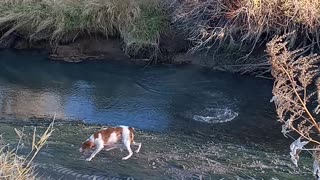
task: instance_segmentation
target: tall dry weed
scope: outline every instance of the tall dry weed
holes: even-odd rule
[[[290,154],[292,162],[298,167],[299,156],[300,152],[305,150],[310,151],[314,151],[314,175],[320,178],[320,169],[319,164],[320,160],[318,155],[320,151],[319,147],[320,143],[320,127],[319,120],[316,119],[320,102],[318,99],[318,105],[313,105],[317,94],[319,98],[320,90],[318,76],[320,71],[319,66],[320,60],[320,56],[313,54],[302,57],[303,49],[300,49],[292,51],[288,50],[288,43],[287,39],[293,34],[287,34],[287,35],[274,37],[267,45],[267,51],[272,68],[272,75],[274,78],[273,95],[272,102],[274,102],[279,120],[282,124],[282,132],[285,137],[291,137],[296,140],[290,145]],[[311,148],[306,148],[308,146]]]
[[[52,134],[54,130],[53,126],[54,124],[54,119],[53,121],[42,134],[39,139],[34,128],[34,133],[32,139],[32,149],[30,153],[26,156],[19,155],[18,151],[22,148],[22,139],[26,136],[22,130],[15,129],[17,136],[18,134],[19,140],[18,145],[13,149],[9,145],[5,143],[4,139],[1,136],[0,141],[0,179],[11,180],[27,180],[36,179],[36,175],[34,167],[32,163],[35,158],[46,143],[48,139]]]

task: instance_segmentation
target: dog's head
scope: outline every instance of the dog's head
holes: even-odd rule
[[[79,150],[80,152],[80,153],[91,150],[91,149],[95,148],[96,145],[92,142],[92,141],[88,140],[83,143],[82,144]]]

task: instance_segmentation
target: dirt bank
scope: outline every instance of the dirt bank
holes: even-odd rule
[[[157,59],[150,58],[152,53],[150,49],[141,49],[136,55],[131,55],[124,51],[122,41],[118,38],[107,38],[97,35],[79,37],[73,40],[62,43],[56,46],[51,46],[50,42],[42,40],[43,41],[29,41],[26,39],[13,34],[2,41],[0,41],[0,49],[5,49],[10,48],[19,50],[38,49],[43,50],[48,52],[48,57],[53,60],[77,63],[88,60],[119,60],[135,62],[148,63],[152,61],[159,63],[184,64],[192,63],[192,61],[197,62],[195,58],[191,59],[192,55],[187,55],[188,41],[184,40],[183,37],[171,35],[164,35],[164,36],[160,43],[160,48],[158,54]]]

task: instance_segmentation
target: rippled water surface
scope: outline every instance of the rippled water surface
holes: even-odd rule
[[[89,62],[77,64],[62,63],[48,60],[45,53],[37,52],[7,51],[0,51],[0,116],[4,118],[28,119],[50,116],[56,112],[58,119],[75,120],[81,120],[90,124],[115,125],[129,125],[148,132],[197,136],[208,140],[219,139],[240,145],[244,143],[253,143],[276,149],[282,150],[288,145],[280,133],[273,105],[269,101],[271,97],[272,81],[246,76],[212,71],[202,67],[165,65],[149,66],[107,61],[109,62]]]
[[[0,56],[1,69],[0,76],[0,107],[2,115],[13,115],[23,118],[35,116],[40,117],[57,113],[58,118],[83,120],[89,123],[114,124],[127,124],[138,128],[159,131],[167,131],[178,128],[190,128],[190,126],[207,127],[209,123],[220,123],[231,121],[230,124],[248,126],[259,126],[274,118],[273,107],[269,100],[271,96],[272,81],[264,80],[218,72],[212,72],[203,68],[165,66],[147,67],[140,65],[93,62],[78,64],[72,64],[53,62],[48,61],[45,54],[40,54],[36,52],[23,52],[1,51]]]

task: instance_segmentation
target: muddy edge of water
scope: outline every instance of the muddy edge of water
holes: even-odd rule
[[[115,150],[98,154],[96,158],[91,162],[84,161],[85,157],[81,155],[78,151],[80,144],[94,132],[103,126],[89,125],[79,122],[67,122],[61,121],[55,123],[55,131],[44,148],[34,162],[39,179],[94,179],[94,176],[103,179],[195,179],[199,179],[203,178],[208,179],[248,179],[252,178],[259,179],[312,179],[312,161],[308,155],[302,156],[299,168],[295,168],[291,162],[288,153],[275,151],[264,151],[263,148],[256,148],[221,138],[209,137],[190,135],[179,133],[158,133],[147,131],[136,130],[136,142],[142,142],[142,147],[141,152],[132,156],[129,160],[125,161],[120,160],[128,153],[125,151]],[[49,121],[18,121],[0,120],[0,131],[5,141],[13,147],[16,145],[18,138],[13,128],[24,129],[25,134],[24,141],[24,148],[20,150],[20,154],[27,154],[30,150],[30,143],[34,126],[39,134],[44,131]]]

